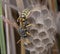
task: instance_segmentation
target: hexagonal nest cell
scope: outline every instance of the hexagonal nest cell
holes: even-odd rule
[[[42,52],[44,49],[41,45],[40,47],[36,47],[36,51],[38,52]]]
[[[39,33],[39,38],[44,39],[42,38],[48,37],[45,35],[47,35],[45,31],[43,31]]]
[[[51,43],[48,43],[46,47],[49,48],[51,48],[53,45],[53,43],[49,42]]]
[[[31,24],[35,23],[35,19],[33,17],[29,17],[28,19],[27,17],[27,21]]]
[[[56,29],[52,27],[48,29],[48,33],[54,35],[56,34]]]
[[[43,24],[38,23],[37,25],[36,23],[36,28],[40,29],[43,28]]]
[[[36,29],[31,29],[30,31],[31,35],[33,35],[34,36],[38,34],[38,30]]]
[[[30,54],[37,54],[36,51],[31,51]]]
[[[48,14],[48,10],[44,9],[40,11],[42,12],[41,13],[44,15]]]
[[[42,54],[47,54],[47,50],[45,49]]]
[[[40,12],[38,11],[33,11],[32,16],[34,16],[36,18],[40,16]]]
[[[50,39],[48,38],[43,39],[42,41],[45,45],[49,43],[50,41]]]
[[[35,46],[38,45],[42,44],[40,43],[42,42],[38,39],[33,39],[33,42]]]
[[[44,23],[47,27],[49,27],[53,24],[52,23],[50,19],[46,19],[45,18]]]

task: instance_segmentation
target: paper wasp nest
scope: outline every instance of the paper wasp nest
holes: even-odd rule
[[[32,10],[31,11],[29,18],[28,16],[28,21],[32,24],[34,24],[29,28],[31,35],[29,38],[29,39],[31,43],[27,45],[26,44],[26,49],[30,51],[30,54],[46,54],[49,48],[51,48],[54,44],[54,37],[56,30],[56,29],[55,25],[53,21],[53,16],[52,18],[51,14],[45,6],[44,6],[40,8],[37,7]]]

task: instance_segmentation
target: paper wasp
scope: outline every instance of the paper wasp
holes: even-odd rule
[[[30,10],[27,9],[25,10],[21,13],[21,17],[20,15],[18,19],[17,18],[17,23],[18,21],[20,25],[18,26],[16,22],[13,22],[12,24],[11,20],[7,19],[3,16],[2,17],[3,21],[6,23],[7,23],[15,28],[18,32],[21,38],[28,40],[27,37],[32,35],[30,34],[28,29],[26,28],[32,25],[28,22],[27,18],[30,13]],[[20,41],[20,40],[16,43],[18,44]]]

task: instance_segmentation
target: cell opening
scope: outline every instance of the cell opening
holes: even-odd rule
[[[30,31],[31,35],[33,35],[34,36],[38,34],[38,30],[36,29],[31,29]]]
[[[36,18],[40,16],[40,12],[39,11],[35,11],[31,14]]]
[[[36,47],[36,49],[38,52],[42,52],[44,49],[43,47]]]
[[[39,35],[40,38],[45,38],[47,34],[45,33],[47,32],[42,31],[44,32],[40,32]]]
[[[47,49],[48,48],[52,47],[53,44],[52,43],[48,43],[47,45]]]
[[[49,38],[45,38],[47,39],[43,39],[42,41],[44,44],[48,44],[50,42]]]
[[[36,54],[36,52],[35,51],[31,51],[30,54]]]
[[[38,23],[37,25],[36,23],[36,27],[39,29],[43,27],[43,24]]]
[[[48,10],[46,9],[42,10],[41,9],[41,13],[44,15],[48,14]]]
[[[28,19],[27,17],[27,21],[31,24],[35,23],[35,19],[33,17],[29,17]]]
[[[38,39],[34,39],[33,42],[35,45],[40,45],[41,43],[42,42]]]
[[[49,34],[55,35],[56,33],[55,29],[53,28],[49,28],[48,31]]]
[[[50,19],[46,19],[45,18],[44,23],[47,27],[50,27],[51,25],[52,24]]]

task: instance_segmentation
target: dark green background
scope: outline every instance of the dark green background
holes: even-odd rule
[[[2,18],[0,17],[0,50],[0,54],[6,54],[6,49],[5,40],[4,31]],[[2,4],[1,0],[0,1],[0,16],[2,15],[2,5],[1,4]]]

